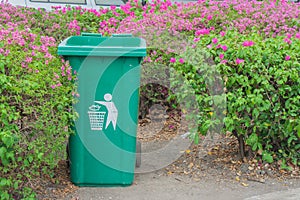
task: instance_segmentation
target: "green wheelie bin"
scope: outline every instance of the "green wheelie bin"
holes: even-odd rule
[[[104,37],[100,34],[86,33],[82,33],[81,36],[71,36],[60,43],[58,47],[58,54],[63,56],[71,65],[73,70],[77,75],[77,90],[79,95],[74,107],[79,116],[74,122],[74,126],[75,134],[71,135],[69,139],[69,152],[71,181],[76,185],[81,186],[121,186],[132,185],[134,178],[134,172],[136,160],[136,138],[138,114],[140,77],[140,64],[146,54],[146,45],[145,40],[126,34],[113,35],[110,37]]]

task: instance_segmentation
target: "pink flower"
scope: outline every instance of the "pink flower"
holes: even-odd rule
[[[236,60],[236,64],[239,64],[244,62],[244,60],[242,59],[237,58]]]
[[[179,61],[182,65],[184,63],[184,59],[182,58],[180,58]]]
[[[222,60],[221,63],[223,64],[227,63],[227,60]]]
[[[68,68],[66,71],[68,75],[71,75],[71,68]]]
[[[218,43],[218,39],[217,38],[213,38],[212,41],[214,44]]]
[[[296,33],[295,37],[298,39],[300,39],[300,32]]]
[[[209,14],[207,17],[207,20],[211,20],[212,18],[211,14],[210,16]]]
[[[54,72],[54,77],[57,79],[59,79],[59,75],[55,73]]]
[[[25,61],[28,63],[31,63],[32,61],[32,57],[26,57]]]
[[[220,34],[223,38],[224,37],[226,33],[223,31],[221,31]]]
[[[244,41],[243,44],[244,47],[251,46],[255,45],[254,44],[254,42],[252,41]]]
[[[175,63],[176,61],[176,59],[172,57],[170,60],[171,63]]]
[[[195,32],[196,37],[197,36],[202,35],[206,35],[210,33],[210,30],[205,28],[204,29],[200,29]]]
[[[290,60],[291,57],[288,55],[286,56],[285,57],[286,62],[287,61]]]
[[[293,42],[288,38],[284,38],[284,42],[288,43],[286,44],[291,44]]]
[[[22,68],[27,68],[28,67],[23,61],[21,64]]]
[[[195,39],[192,41],[197,42],[201,39],[199,38],[193,38]]]
[[[211,43],[210,45],[207,45],[208,50],[209,49],[213,48],[212,47]]]
[[[51,85],[51,88],[54,89],[56,88],[56,85]]]
[[[10,52],[10,50],[6,50],[4,54],[4,56],[8,56]]]
[[[224,54],[220,54],[219,57],[222,61],[224,57]]]
[[[226,45],[222,45],[221,48],[224,50],[222,51],[227,51],[227,46]]]

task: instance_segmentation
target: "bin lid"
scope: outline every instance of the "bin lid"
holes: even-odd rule
[[[123,56],[138,57],[142,57],[146,56],[146,43],[144,39],[136,37],[134,37],[130,34],[115,34],[110,37],[104,37],[100,34],[92,33],[82,33],[81,36],[72,36],[64,40],[59,44],[58,49],[58,55],[86,56]]]

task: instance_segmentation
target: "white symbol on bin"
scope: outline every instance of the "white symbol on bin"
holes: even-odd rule
[[[114,129],[115,130],[116,130],[116,126],[118,114],[118,111],[114,103],[110,100],[112,100],[112,95],[108,93],[104,95],[104,100],[106,101],[96,101],[94,102],[105,106],[107,110],[107,116],[105,128],[106,130],[108,126],[111,122]],[[93,105],[89,107],[90,111],[88,111],[89,118],[90,120],[91,130],[102,130],[104,121],[104,119],[106,112],[100,111],[101,106],[97,105]]]
[[[104,121],[104,119],[106,112],[101,112],[100,109],[101,106],[97,105],[93,105],[89,107],[88,115],[89,115],[91,130],[102,130]]]

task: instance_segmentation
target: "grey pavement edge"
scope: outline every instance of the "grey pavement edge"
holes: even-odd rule
[[[257,196],[254,196],[249,198],[243,199],[246,200],[300,200],[300,188],[295,188],[297,189],[291,189],[283,191],[279,191],[266,194]]]

